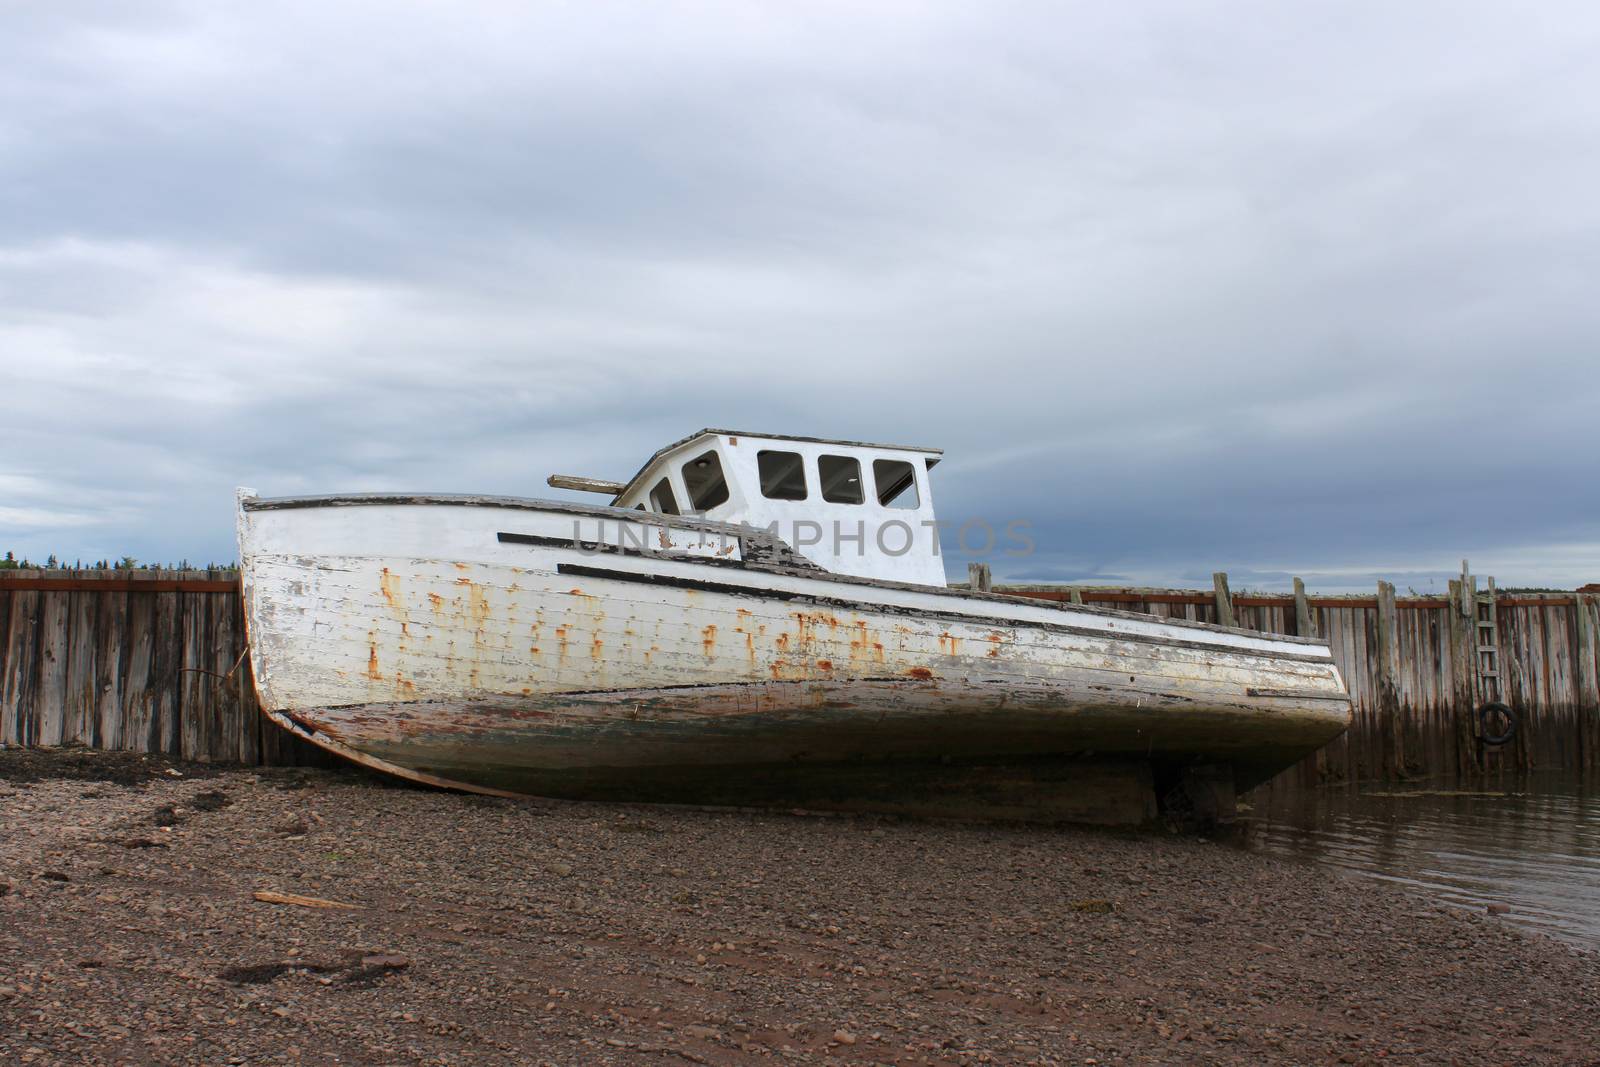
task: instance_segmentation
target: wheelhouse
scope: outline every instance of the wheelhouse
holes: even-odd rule
[[[771,530],[801,555],[825,569],[844,574],[939,586],[945,583],[928,472],[943,455],[935,449],[706,429],[657,452],[614,497],[615,506],[666,515],[692,515]]]

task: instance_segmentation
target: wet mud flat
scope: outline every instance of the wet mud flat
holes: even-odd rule
[[[892,819],[500,800],[393,786],[359,773],[174,767],[151,758],[0,751],[0,1063],[568,1064],[645,1063],[1593,1063],[1600,1059],[1600,956],[1400,889],[1198,838]]]

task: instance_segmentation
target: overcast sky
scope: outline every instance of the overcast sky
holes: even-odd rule
[[[0,12],[0,546],[32,557],[232,560],[232,488],[279,494],[391,488],[543,495],[551,471],[625,478],[656,447],[704,425],[944,446],[934,485],[941,515],[1031,522],[1035,555],[993,560],[999,577],[1193,585],[1226,567],[1239,587],[1368,588],[1377,575],[1433,590],[1464,556],[1506,585],[1600,582],[1600,16],[1593,4],[1299,3],[775,4],[56,3]]]

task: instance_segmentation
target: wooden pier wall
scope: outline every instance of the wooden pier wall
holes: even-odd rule
[[[100,749],[160,753],[181,759],[275,765],[333,765],[338,759],[288,734],[260,714],[245,648],[242,605],[236,576],[228,571],[0,571],[0,744],[28,746],[82,745]]]
[[[1153,614],[1287,633],[1313,632],[1327,640],[1355,698],[1355,724],[1347,734],[1279,779],[1285,784],[1543,769],[1579,770],[1600,766],[1600,676],[1595,659],[1600,616],[1595,597],[1572,594],[1517,596],[1476,589],[1473,577],[1453,584],[1451,596],[1399,598],[1385,585],[1373,597],[1233,596],[1221,574],[1212,592],[998,586],[995,591],[1064,602],[1074,600]],[[328,764],[334,758],[295,739],[260,716],[244,650],[242,607],[232,572],[70,571],[0,571],[0,743],[27,746],[77,743],[97,748],[157,752],[185,759],[271,764]],[[1499,683],[1521,722],[1513,743],[1496,749],[1478,743],[1475,710],[1499,695]]]
[[[1103,589],[1077,591],[1081,602],[1213,623],[1231,616],[1233,625],[1262,631],[1316,636],[1327,640],[1354,699],[1354,721],[1350,731],[1279,779],[1297,783],[1538,770],[1586,770],[1600,766],[1600,686],[1596,679],[1596,637],[1600,630],[1596,597],[1576,594],[1505,595],[1492,589],[1478,590],[1473,575],[1452,583],[1450,595],[1396,598],[1392,586],[1381,585],[1373,597],[1235,596],[1221,574],[1212,592]],[[1476,711],[1487,701],[1502,699],[1517,713],[1518,729],[1512,742],[1500,747],[1480,744]],[[1059,601],[1072,601],[1075,593],[1060,586],[1000,586],[995,591]]]

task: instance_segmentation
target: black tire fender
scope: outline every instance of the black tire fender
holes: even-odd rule
[[[1481,706],[1478,711],[1479,738],[1485,745],[1498,746],[1506,744],[1515,736],[1518,726],[1518,718],[1515,711],[1506,703],[1499,701],[1491,701]],[[1504,729],[1498,733],[1492,733],[1493,722],[1499,716],[1504,722]]]

